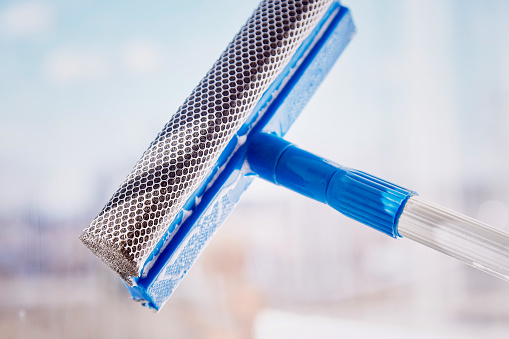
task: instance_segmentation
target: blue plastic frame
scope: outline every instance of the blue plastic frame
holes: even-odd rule
[[[154,309],[159,310],[168,299],[217,229],[224,221],[254,178],[253,173],[245,161],[246,151],[252,139],[260,132],[271,133],[281,137],[286,133],[355,33],[355,28],[349,10],[334,1],[317,26],[299,48],[286,68],[264,94],[247,121],[228,145],[208,177],[188,200],[146,262],[140,277],[134,278],[134,286],[126,285],[133,298]]]

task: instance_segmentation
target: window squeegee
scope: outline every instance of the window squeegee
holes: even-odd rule
[[[263,0],[210,70],[154,140],[114,195],[79,238],[87,247],[122,278],[133,299],[157,311],[163,306],[215,232],[231,212],[253,179],[259,177],[324,203],[351,218],[395,238],[402,237],[411,239],[509,281],[509,235],[477,221],[425,201],[414,192],[362,172],[344,167],[307,152],[284,140],[284,136],[355,33],[355,29],[349,10],[333,0]]]

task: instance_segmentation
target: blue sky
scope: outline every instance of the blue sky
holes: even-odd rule
[[[4,81],[0,81],[1,143],[1,158],[6,165],[1,170],[2,186],[10,193],[3,203],[3,210],[22,208],[30,200],[46,209],[61,213],[93,198],[94,183],[103,172],[106,176],[118,166],[125,168],[130,166],[207,70],[256,5],[256,1],[246,2],[241,6],[233,6],[234,2],[211,5],[201,1],[173,2],[160,1],[146,5],[115,2],[62,1],[58,2],[14,2],[1,4],[0,59],[0,72]],[[80,197],[74,204],[66,204],[67,196]],[[222,11],[223,15],[210,15],[211,11]],[[216,27],[208,31],[207,26]]]
[[[0,215],[22,213],[29,206],[35,206],[44,214],[65,218],[84,214],[93,216],[108,199],[158,132],[206,72],[257,5],[259,1],[158,1],[141,3],[113,1],[23,1],[0,2],[0,188]],[[498,186],[509,187],[509,163],[506,156],[509,152],[509,25],[507,21],[509,6],[505,1],[386,1],[351,0],[343,2],[351,8],[359,32],[289,134],[289,138],[300,145],[343,164],[357,167],[439,198],[440,187],[460,191],[470,185],[491,188]],[[256,184],[249,198],[267,196],[267,188]],[[494,197],[507,207],[509,201]]]

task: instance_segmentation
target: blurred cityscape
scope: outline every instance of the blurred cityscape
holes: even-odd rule
[[[77,237],[100,210],[162,126],[183,101],[257,5],[258,0],[208,2],[197,0],[181,2],[156,2],[150,5],[56,0],[52,1],[15,1],[0,3],[0,324],[0,338],[316,338],[369,338],[506,338],[509,331],[509,284],[405,239],[394,240],[346,218],[323,205],[259,180],[254,183],[163,309],[157,315],[130,300],[121,280],[84,247]],[[347,166],[358,168],[419,192],[424,197],[509,232],[509,3],[502,0],[479,1],[402,1],[346,0],[342,3],[350,8],[359,31],[287,137],[291,142]]]

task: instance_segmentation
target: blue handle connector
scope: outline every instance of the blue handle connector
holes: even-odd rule
[[[247,150],[247,160],[252,171],[262,178],[276,184],[283,186],[301,194],[328,205],[345,215],[392,237],[399,237],[397,230],[397,222],[407,200],[416,193],[360,171],[341,166],[303,150],[275,135],[265,133],[261,133],[254,137]]]

